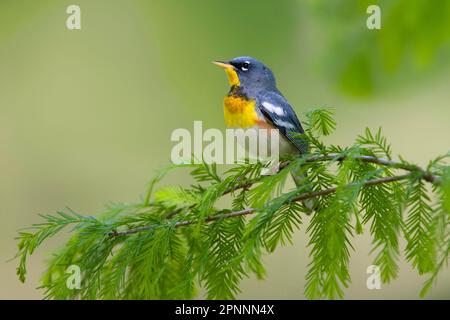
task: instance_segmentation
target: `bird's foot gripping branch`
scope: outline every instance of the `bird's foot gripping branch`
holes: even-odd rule
[[[271,176],[260,176],[262,165],[258,163],[237,165],[221,174],[214,165],[199,164],[171,166],[159,172],[151,182],[145,197],[139,203],[110,205],[98,216],[84,216],[72,211],[65,211],[52,215],[42,215],[42,222],[19,234],[18,273],[21,280],[25,280],[27,258],[46,240],[68,227],[70,238],[61,249],[55,252],[42,278],[42,286],[47,298],[68,299],[98,299],[121,298],[150,299],[194,298],[199,287],[205,290],[207,298],[234,298],[239,291],[240,280],[252,274],[264,278],[263,256],[274,251],[279,246],[292,242],[293,233],[299,228],[305,227],[309,238],[310,263],[305,271],[306,282],[305,293],[308,298],[342,298],[350,281],[349,262],[353,244],[360,233],[369,232],[372,238],[374,264],[380,266],[382,282],[391,282],[399,273],[398,261],[402,253],[419,274],[426,274],[427,279],[421,294],[425,295],[438,278],[438,274],[448,261],[450,248],[450,166],[446,163],[450,154],[438,157],[422,168],[401,158],[397,161],[392,160],[391,149],[380,132],[373,134],[367,129],[351,147],[328,146],[321,142],[320,137],[331,133],[335,126],[330,111],[319,109],[308,114],[308,129],[305,135],[310,144],[310,154],[283,162],[278,173]],[[189,187],[175,186],[155,189],[155,184],[171,171],[191,169],[193,181]],[[291,170],[303,170],[308,173],[308,185],[288,190],[284,185]],[[309,210],[303,207],[304,200],[314,198],[318,205],[307,226],[302,226],[303,216]],[[80,286],[67,286],[70,275],[66,269],[74,265],[80,268]],[[219,207],[218,200],[224,197],[229,198],[229,208]],[[407,241],[403,253],[399,246],[400,237]]]

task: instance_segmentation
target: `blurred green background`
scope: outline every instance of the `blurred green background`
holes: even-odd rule
[[[310,109],[319,106],[335,108],[339,129],[328,141],[342,145],[351,144],[366,126],[375,129],[381,126],[398,154],[419,164],[449,150],[450,124],[450,1],[410,0],[361,1],[353,0],[284,1],[130,0],[0,0],[0,259],[0,298],[42,298],[42,292],[36,290],[45,260],[64,238],[54,239],[31,258],[28,281],[22,285],[15,276],[16,261],[7,262],[16,252],[14,237],[18,229],[39,221],[38,213],[52,213],[66,206],[85,214],[95,214],[108,201],[137,201],[154,170],[168,163],[171,149],[170,134],[176,128],[192,128],[193,120],[204,120],[204,127],[224,128],[222,113],[222,98],[228,89],[225,75],[209,62],[215,59],[226,59],[240,55],[251,55],[267,63],[276,74],[280,89],[294,106],[300,118]],[[268,273],[266,281],[251,279],[243,281],[241,298],[302,299],[307,258],[306,239],[304,228],[296,234],[295,245],[281,249],[266,258]],[[372,292],[366,288],[366,267],[371,264],[369,236],[361,236],[354,240],[355,251],[351,260],[352,285],[346,292],[346,298],[385,298],[408,299],[417,298],[424,278],[419,276],[402,260],[399,280]],[[376,31],[366,29],[366,6],[377,3],[381,8],[383,29]],[[66,8],[71,4],[80,5],[82,14],[82,30],[69,31],[66,27]],[[450,270],[446,269],[429,298],[450,298]],[[171,176],[167,183],[188,183],[187,179]]]

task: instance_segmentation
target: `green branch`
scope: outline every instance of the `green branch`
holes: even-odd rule
[[[253,214],[259,210],[256,208],[247,208],[247,209],[211,216],[206,217],[203,222],[211,222],[224,219],[231,218]],[[290,200],[296,202],[303,201],[305,200],[329,195],[337,192],[338,188],[334,187],[319,191],[303,193]],[[396,182],[410,178],[413,174],[404,174],[404,175],[374,179],[366,181],[362,184],[365,186],[371,186],[379,184]],[[108,234],[110,237],[123,236],[134,234],[139,232],[143,232],[155,229],[161,227],[161,225],[155,225],[151,226],[146,226],[127,230],[118,232],[119,231],[113,231]],[[196,221],[179,221],[173,224],[175,228],[187,226],[197,223]],[[352,187],[352,185],[349,185],[345,187]],[[175,214],[175,210],[171,216],[171,217]]]
[[[20,280],[24,281],[27,271],[27,258],[52,237],[71,225],[70,238],[49,262],[41,284],[47,298],[68,299],[188,299],[196,297],[199,288],[203,288],[207,298],[233,299],[240,291],[240,280],[253,275],[263,279],[265,272],[262,257],[275,251],[278,247],[292,243],[294,232],[303,226],[303,216],[310,211],[302,205],[305,200],[315,199],[316,209],[305,229],[310,239],[307,247],[311,260],[305,273],[305,295],[309,298],[342,298],[351,280],[349,265],[354,237],[367,229],[372,239],[373,264],[380,266],[382,283],[393,281],[399,275],[400,237],[405,239],[404,257],[419,274],[428,275],[422,294],[430,290],[448,261],[450,244],[450,177],[449,154],[433,158],[425,169],[404,160],[392,161],[392,150],[379,129],[375,135],[368,130],[350,147],[324,145],[320,136],[331,134],[335,127],[331,111],[319,109],[307,114],[308,131],[302,137],[310,142],[310,154],[281,162],[279,172],[270,176],[261,176],[262,163],[242,163],[220,173],[215,165],[202,164],[171,166],[158,172],[150,183],[142,201],[137,204],[112,204],[96,217],[80,215],[71,211],[42,216],[45,222],[33,225],[29,231],[19,233],[19,266],[17,270]],[[171,171],[190,169],[193,181],[189,186],[171,186],[158,188],[157,184]],[[82,272],[80,289],[74,290],[67,287],[67,267],[77,265]],[[291,172],[303,172],[308,175],[305,184],[289,190],[285,184]],[[224,209],[222,198],[230,202]]]

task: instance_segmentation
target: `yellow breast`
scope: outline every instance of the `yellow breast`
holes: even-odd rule
[[[246,128],[255,126],[258,122],[258,115],[255,109],[255,100],[247,100],[243,98],[235,96],[226,96],[224,100],[224,112],[225,122],[228,127],[233,127]]]

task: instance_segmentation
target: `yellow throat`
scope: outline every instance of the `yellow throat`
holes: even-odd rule
[[[224,112],[225,122],[228,127],[246,128],[255,126],[258,122],[258,116],[255,110],[255,100],[248,100],[241,96],[231,93],[224,98]],[[237,73],[235,69],[231,64],[223,62],[216,61],[212,62],[225,70],[230,84],[234,89],[238,89],[240,85],[240,81]]]

